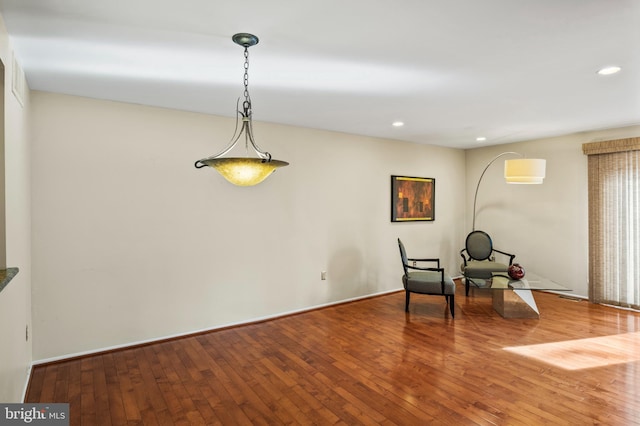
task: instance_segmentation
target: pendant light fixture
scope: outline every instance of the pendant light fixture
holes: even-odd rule
[[[277,168],[287,166],[288,162],[272,159],[271,153],[260,150],[254,139],[252,124],[252,109],[251,100],[248,89],[248,79],[249,57],[248,48],[257,44],[260,40],[255,35],[244,33],[237,33],[232,38],[233,42],[244,47],[244,99],[241,110],[237,107],[236,118],[236,125],[234,133],[227,147],[217,154],[206,158],[201,159],[195,162],[195,168],[202,168],[206,166],[215,168],[224,178],[233,184],[240,186],[252,186],[261,182],[274,172]],[[222,157],[232,150],[244,135],[246,157]],[[249,156],[250,147],[254,151],[256,156]]]

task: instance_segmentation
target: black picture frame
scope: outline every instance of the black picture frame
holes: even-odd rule
[[[391,222],[431,221],[435,221],[435,179],[431,178],[391,175]]]

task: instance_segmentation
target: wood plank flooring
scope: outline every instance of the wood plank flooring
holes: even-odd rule
[[[413,295],[409,314],[404,314],[404,293],[400,292],[264,322],[143,346],[35,367],[25,402],[70,402],[71,425],[248,425],[252,424],[341,425],[541,425],[640,425],[640,314],[561,298],[551,293],[534,293],[542,315],[539,320],[502,319],[492,308],[488,290],[475,290],[465,299],[463,286],[458,286],[455,320],[451,319],[443,297]],[[589,369],[580,365],[581,351],[588,351]],[[558,342],[558,347],[546,345],[540,352],[537,345]],[[616,354],[622,344],[624,353],[624,359]],[[585,338],[601,338],[593,345]],[[609,347],[606,336],[616,341]]]

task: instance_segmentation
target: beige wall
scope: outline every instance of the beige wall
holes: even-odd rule
[[[529,270],[551,279],[572,289],[574,294],[586,297],[588,293],[588,227],[587,158],[582,152],[582,144],[595,141],[623,138],[640,135],[640,126],[580,133],[560,137],[468,150],[466,158],[466,207],[466,232],[470,232],[472,225],[473,196],[480,174],[491,159],[503,152],[514,151],[531,158],[543,158],[547,160],[546,178],[543,185],[509,185],[504,182],[503,174],[504,160],[497,160],[487,171],[480,186],[477,204],[476,229],[487,231],[493,238],[495,247],[516,254],[516,260]],[[506,156],[502,158],[517,158],[517,156]]]
[[[31,361],[31,338],[28,342],[25,337],[25,327],[31,323],[31,233],[30,180],[30,149],[27,125],[28,121],[29,97],[27,92],[24,101],[24,107],[20,105],[12,93],[12,55],[9,41],[4,24],[0,17],[0,57],[5,67],[4,93],[5,105],[5,153],[6,245],[7,266],[20,268],[20,272],[0,294],[0,402],[20,402]]]
[[[395,238],[402,237],[411,253],[442,257],[445,267],[458,269],[458,241],[463,238],[464,151],[315,130],[260,123],[254,123],[259,144],[277,158],[291,162],[259,186],[246,188],[232,186],[210,169],[194,169],[193,161],[221,150],[232,134],[234,119],[39,92],[31,94],[34,114],[33,193],[34,359],[43,360],[257,319],[400,288],[401,267]],[[393,173],[436,178],[436,220],[431,223],[390,223],[390,177]],[[322,271],[327,270],[328,281],[319,280]]]

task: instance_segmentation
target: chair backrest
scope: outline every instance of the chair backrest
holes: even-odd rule
[[[405,274],[406,276],[408,273],[408,267],[407,269],[408,263],[408,259],[407,257],[405,248],[403,244],[399,238],[398,239],[398,243],[402,262]]]
[[[493,251],[492,241],[490,237],[486,232],[477,230],[472,232],[467,236],[465,246],[468,256],[475,260],[486,260],[490,258]]]

